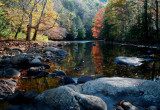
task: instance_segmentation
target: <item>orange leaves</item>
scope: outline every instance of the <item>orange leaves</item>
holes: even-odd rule
[[[99,9],[99,10],[96,15],[95,17],[95,21],[94,26],[92,29],[93,35],[96,39],[97,38],[100,36],[100,33],[103,27],[103,18],[104,8],[103,8]]]

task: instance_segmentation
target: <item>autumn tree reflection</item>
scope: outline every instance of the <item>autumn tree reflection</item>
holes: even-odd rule
[[[103,73],[102,70],[102,61],[103,55],[100,49],[100,47],[99,43],[96,42],[92,47],[92,51],[91,54],[94,55],[94,65],[96,69],[98,74],[102,74]]]

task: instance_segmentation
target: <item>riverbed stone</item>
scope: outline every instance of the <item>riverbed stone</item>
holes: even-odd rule
[[[47,47],[46,46],[45,51],[49,51],[53,52],[53,53],[57,51],[57,48],[53,47]]]
[[[126,110],[138,110],[138,108],[133,105],[129,102],[123,102],[123,104],[122,104],[125,109]]]
[[[83,76],[79,78],[78,79],[78,83],[84,83],[88,81],[92,80],[94,79],[90,76]]]
[[[68,52],[67,52],[62,49],[57,49],[56,51],[57,55],[62,56],[68,55]]]
[[[72,84],[75,83],[73,79],[69,76],[65,76],[58,81],[58,82],[62,84],[66,84],[64,85],[68,84]]]
[[[35,98],[36,102],[38,102],[44,105],[46,105],[42,107],[48,106],[49,109],[47,110],[107,110],[107,106],[102,99],[99,98],[95,96],[81,94],[68,87],[62,86],[54,89],[47,90],[42,93]],[[45,108],[40,107],[39,110],[43,110]],[[33,106],[36,107],[38,106]]]
[[[37,92],[34,90],[30,90],[32,91],[26,92],[23,96],[23,102],[25,103],[29,103],[37,96]]]
[[[56,74],[54,75],[61,77],[62,76],[66,76],[66,73],[64,71],[56,69],[57,70],[55,70],[52,72]]]
[[[22,74],[20,72],[13,68],[9,68],[5,71],[5,75],[4,76],[8,78],[17,78]]]
[[[8,97],[8,99],[7,99],[9,103],[16,105],[22,104],[23,98],[23,92],[21,90],[17,90],[15,93]]]
[[[29,64],[29,59],[23,55],[17,55],[12,57],[11,58],[11,63],[15,65],[18,65],[23,67],[24,66],[28,66]]]
[[[6,79],[1,79],[0,82],[0,101],[3,101],[7,99],[7,97],[13,94],[16,88],[15,86],[17,83],[17,81],[16,80]]]

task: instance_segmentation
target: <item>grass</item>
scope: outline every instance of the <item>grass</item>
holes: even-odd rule
[[[48,42],[49,40],[48,41],[48,36],[43,35],[39,34],[37,34],[37,38],[36,41],[43,41]],[[25,34],[21,32],[20,32],[17,37],[17,39],[25,40],[26,38],[26,34]],[[14,38],[15,33],[11,33],[13,34],[10,34],[10,36]],[[31,33],[31,40],[33,37],[34,33]]]

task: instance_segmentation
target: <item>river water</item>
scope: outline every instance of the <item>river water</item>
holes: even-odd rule
[[[138,78],[142,79],[155,80],[153,81],[159,80],[160,72],[160,62],[159,58],[160,54],[159,50],[155,49],[143,48],[132,46],[126,46],[109,44],[103,41],[72,41],[74,42],[70,42],[63,48],[70,54],[66,56],[65,56],[61,63],[53,63],[55,62],[49,63],[52,69],[46,70],[51,73],[52,73],[54,69],[57,69],[65,71],[67,75],[71,76],[75,81],[80,77],[83,76],[91,76],[95,78],[100,77],[119,77]],[[42,77],[44,78],[32,79],[20,79],[18,86],[18,89],[21,89],[25,91],[33,90],[33,89],[40,93],[47,89],[52,88],[59,86],[58,82],[59,78],[55,78]],[[145,62],[143,62],[143,64],[139,66],[131,66],[122,64],[118,64],[114,63],[115,58],[120,56],[129,57],[145,58],[152,59],[152,60]]]

